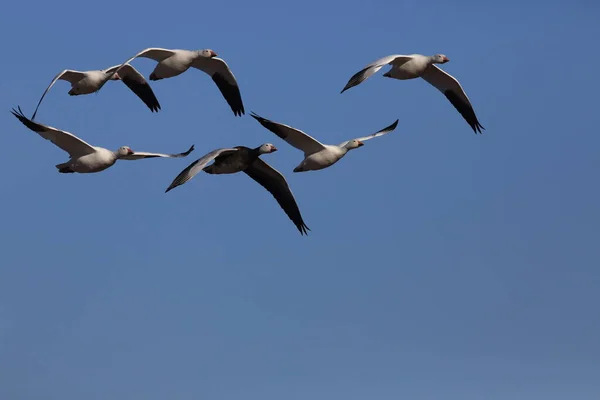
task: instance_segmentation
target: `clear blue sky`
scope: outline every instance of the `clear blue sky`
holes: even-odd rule
[[[4,39],[0,88],[0,146],[3,150],[0,224],[0,400],[317,399],[600,399],[600,192],[599,79],[600,6],[592,1],[490,2],[405,1],[369,4],[363,1],[327,2],[309,0],[295,3],[251,1],[165,3],[135,2],[6,2],[0,17],[0,33]],[[197,49],[210,47],[228,62],[239,81],[246,110],[297,127],[331,144],[374,132],[400,119],[396,132],[371,141],[329,169],[314,173],[291,173],[303,156],[249,117],[235,118],[210,78],[197,70],[152,84],[163,110],[153,115],[125,86],[110,81],[99,94],[70,98],[66,81],[56,85],[39,108],[38,121],[75,133],[91,143],[113,149],[125,144],[142,151],[180,152],[195,144],[196,151],[183,160],[122,161],[104,173],[59,175],[54,167],[68,156],[27,129],[8,112],[18,104],[29,116],[50,79],[64,68],[84,70],[110,67],[146,47]],[[311,233],[302,238],[271,196],[246,176],[200,176],[175,191],[163,194],[172,179],[192,161],[216,147],[257,144],[272,142],[281,150],[263,158],[286,175]],[[340,96],[349,77],[370,62],[389,53],[445,53],[452,61],[442,67],[461,81],[487,131],[476,136],[447,100],[424,81],[399,82],[376,76]],[[141,58],[133,63],[147,77],[156,63]]]

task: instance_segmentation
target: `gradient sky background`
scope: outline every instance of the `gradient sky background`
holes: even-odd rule
[[[600,6],[593,1],[487,2],[406,1],[369,4],[363,1],[307,2],[95,2],[6,2],[0,20],[3,49],[0,106],[2,189],[0,272],[0,398],[4,400],[231,399],[289,400],[302,399],[600,399],[600,188],[600,150],[597,73]],[[329,144],[372,133],[400,118],[396,132],[371,141],[330,169],[313,173],[291,173],[303,156],[249,117],[236,118],[208,76],[196,71],[151,84],[164,109],[153,115],[123,84],[110,82],[96,95],[69,97],[67,82],[58,82],[39,109],[38,121],[72,132],[90,143],[114,149],[124,144],[141,151],[180,152],[195,144],[197,150],[186,159],[122,161],[102,174],[61,176],[53,166],[68,159],[67,154],[27,129],[8,112],[19,104],[29,116],[50,79],[62,69],[101,69],[121,62],[145,47],[213,49],[229,63],[240,84],[246,111],[297,127]],[[183,168],[213,148],[257,144],[272,142],[281,150],[263,158],[287,177],[311,233],[302,238],[268,192],[244,175],[214,176],[203,174],[167,195],[163,191]],[[423,81],[396,82],[377,75],[342,95],[338,94],[350,76],[375,59],[392,53],[445,53],[452,61],[443,67],[461,81],[487,131],[477,136],[441,94]],[[156,63],[141,58],[133,63],[147,77]]]

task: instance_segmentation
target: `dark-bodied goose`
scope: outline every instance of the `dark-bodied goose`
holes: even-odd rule
[[[179,75],[186,71],[191,67],[198,69],[211,76],[218,88],[236,116],[240,116],[245,113],[243,104],[238,84],[235,77],[226,62],[222,58],[217,58],[217,54],[212,49],[196,50],[166,49],[162,48],[148,48],[143,50],[128,60],[126,63],[130,62],[138,57],[150,58],[158,62],[155,68],[148,78],[153,81],[174,77]]]
[[[39,107],[46,94],[55,83],[59,80],[64,80],[70,82],[71,88],[67,94],[73,96],[90,94],[99,91],[104,84],[110,80],[120,80],[144,102],[152,112],[157,112],[161,107],[154,93],[142,74],[141,74],[132,66],[128,64],[121,64],[102,70],[83,71],[65,70],[55,76],[41,97],[31,119],[34,120]]]
[[[361,83],[381,69],[384,65],[392,65],[391,69],[382,76],[402,80],[414,79],[420,77],[443,93],[450,102],[463,117],[476,134],[485,128],[480,123],[477,118],[469,99],[459,82],[452,76],[439,68],[434,64],[444,64],[450,60],[443,54],[438,54],[431,56],[426,56],[418,54],[410,55],[391,55],[380,59],[370,64],[351,77],[341,93]]]
[[[254,113],[249,114],[258,121],[263,126],[272,132],[292,146],[304,152],[304,159],[292,172],[300,172],[324,169],[334,164],[346,155],[348,151],[355,149],[364,145],[364,141],[392,132],[397,126],[398,120],[389,126],[373,134],[343,142],[338,145],[331,145],[323,144],[307,134],[295,128],[263,118]]]
[[[19,107],[18,111],[12,109],[12,114],[20,120],[26,127],[35,132],[45,139],[50,141],[69,154],[70,158],[67,162],[56,165],[59,173],[93,173],[102,171],[114,165],[117,160],[133,160],[158,157],[173,158],[185,157],[195,149],[193,145],[185,152],[177,154],[168,154],[141,152],[134,152],[127,146],[122,146],[116,151],[112,151],[101,147],[93,146],[72,134],[68,132],[32,121],[25,116]]]
[[[210,152],[188,166],[175,178],[165,192],[168,192],[174,188],[187,182],[201,171],[211,174],[231,174],[239,172],[243,172],[270,192],[290,219],[295,225],[301,234],[306,234],[309,229],[304,222],[294,197],[283,175],[261,159],[259,155],[275,152],[276,147],[268,142],[254,149],[243,146],[238,146],[231,148],[222,148]],[[213,165],[206,165],[214,160]]]

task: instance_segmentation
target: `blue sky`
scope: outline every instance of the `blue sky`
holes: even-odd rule
[[[592,2],[480,2],[407,1],[372,4],[355,1],[326,3],[311,0],[289,4],[281,2],[136,2],[83,4],[79,2],[8,2],[0,17],[3,46],[0,112],[3,181],[0,241],[0,399],[288,399],[596,399],[600,397],[600,252],[599,125],[597,68],[600,6]],[[396,132],[369,142],[326,171],[292,174],[302,155],[247,116],[236,119],[209,77],[196,70],[152,85],[163,110],[154,115],[123,85],[109,82],[98,95],[69,97],[67,82],[59,82],[43,101],[37,120],[71,132],[94,144],[114,149],[124,144],[141,151],[180,152],[195,144],[197,150],[184,160],[122,161],[108,171],[89,175],[59,175],[54,167],[68,156],[21,125],[8,111],[19,104],[29,116],[50,79],[62,69],[99,69],[118,64],[145,47],[213,49],[229,63],[240,85],[246,110],[299,128],[329,144],[369,134],[400,119]],[[213,148],[258,144],[272,141],[280,150],[263,158],[286,175],[311,233],[302,238],[271,196],[245,175],[217,176],[202,175],[167,195],[163,191],[183,168]],[[476,136],[447,100],[424,81],[397,82],[377,76],[340,96],[347,79],[366,64],[387,54],[444,52],[452,61],[442,67],[461,81],[486,131]],[[148,77],[155,63],[141,58],[133,64]]]

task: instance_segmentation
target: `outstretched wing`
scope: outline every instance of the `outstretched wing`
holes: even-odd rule
[[[286,180],[281,173],[273,168],[261,159],[257,158],[244,172],[271,193],[281,207],[302,235],[307,234],[307,230],[310,230],[304,222],[298,206]]]
[[[240,116],[245,113],[243,104],[238,84],[235,77],[227,64],[223,59],[215,57],[210,58],[198,57],[193,62],[192,67],[201,70],[211,76],[218,88],[236,116]]]
[[[481,129],[485,129],[478,120],[469,99],[459,82],[452,76],[435,65],[431,65],[422,76],[422,78],[443,93],[445,96],[462,116],[471,127],[475,133],[482,133]]]
[[[118,71],[117,75],[121,81],[145,103],[152,112],[157,112],[161,107],[151,87],[142,74],[129,64],[125,64]],[[112,72],[121,66],[117,65],[106,70],[107,73]]]
[[[391,55],[379,59],[368,65],[364,68],[352,76],[347,83],[343,89],[340,93],[342,93],[347,90],[361,83],[381,69],[384,65],[391,64],[394,62],[404,61],[405,62],[413,58],[407,55]]]
[[[52,86],[56,83],[57,80],[65,80],[73,84],[77,82],[85,77],[85,73],[83,72],[72,70],[64,70],[56,75],[53,79],[50,84],[45,90],[42,95],[31,118],[33,120],[43,99]]]
[[[120,157],[120,159],[129,160],[136,160],[148,158],[155,158],[159,157],[166,158],[178,158],[185,157],[191,153],[194,149],[194,144],[186,151],[181,153],[173,154],[154,153],[146,152],[135,152],[132,154],[126,156]]]
[[[197,174],[209,163],[213,160],[220,155],[230,154],[237,151],[239,149],[231,148],[220,148],[212,151],[192,163],[187,167],[174,179],[170,185],[166,190],[165,193],[180,185],[184,184],[192,178]]]
[[[312,154],[325,149],[324,145],[304,132],[287,125],[275,122],[259,116],[254,113],[249,114],[258,121],[263,126],[272,132],[292,146],[302,151],[306,154]]]
[[[371,139],[380,136],[384,135],[393,131],[397,127],[399,120],[396,120],[394,123],[387,127],[373,134],[366,136],[354,139],[353,140],[363,141]],[[341,147],[345,146],[349,141],[346,141],[341,143],[337,146]]]
[[[135,55],[126,61],[121,65],[130,63],[134,59],[139,57],[148,58],[152,59],[158,62],[160,62],[176,53],[172,50],[161,48],[146,48]]]
[[[16,117],[27,127],[38,134],[45,139],[50,141],[69,154],[71,158],[78,157],[96,152],[95,151],[94,147],[72,134],[68,132],[32,121],[25,116],[20,107],[18,107],[18,111],[13,109],[11,112]]]

